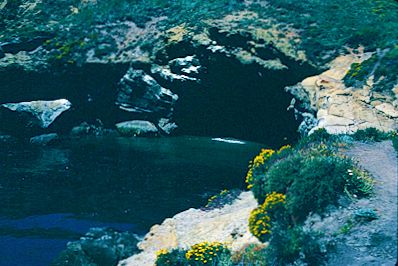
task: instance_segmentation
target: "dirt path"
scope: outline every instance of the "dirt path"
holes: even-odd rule
[[[351,204],[348,209],[351,213],[361,208],[367,208],[374,209],[380,218],[369,222],[356,223],[348,233],[339,235],[336,247],[336,253],[331,255],[328,265],[396,265],[397,259],[397,160],[396,153],[392,145],[391,141],[377,143],[356,143],[345,152],[349,156],[357,160],[360,165],[372,174],[376,182],[373,196],[369,199],[363,199]]]

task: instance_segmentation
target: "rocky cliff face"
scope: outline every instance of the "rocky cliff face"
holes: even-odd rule
[[[2,0],[0,7],[1,26],[5,29],[0,36],[0,77],[5,80],[0,86],[1,104],[25,101],[68,99],[75,107],[70,128],[83,122],[113,128],[116,123],[133,120],[145,120],[157,126],[160,132],[169,133],[179,125],[180,133],[230,136],[279,143],[284,137],[293,140],[298,124],[292,119],[293,114],[285,111],[292,97],[283,92],[283,88],[304,80],[301,84],[289,90],[302,105],[297,107],[297,119],[304,121],[300,130],[305,133],[316,127],[325,127],[331,132],[351,132],[371,125],[386,131],[396,129],[396,94],[377,91],[385,79],[392,84],[395,76],[384,72],[385,66],[397,59],[394,45],[398,32],[394,23],[398,23],[394,12],[398,7],[394,1],[386,0],[385,4],[362,0],[336,4],[333,0],[323,4],[315,1],[300,2],[288,0],[278,1],[214,1],[210,3],[198,1],[134,3],[115,1],[86,1],[68,0],[56,4],[51,1],[24,0],[12,1]],[[379,56],[367,62],[369,73],[350,71],[351,79],[360,73],[361,81],[347,85],[346,78],[352,64],[367,60],[367,55],[335,58],[357,50],[362,45]],[[329,19],[337,16],[342,18],[332,24]],[[256,132],[247,136],[241,128]],[[321,76],[305,79],[326,70]],[[272,138],[277,134],[283,133],[280,140]],[[40,77],[49,77],[46,84]],[[164,124],[168,125],[166,131],[160,127]],[[51,89],[49,83],[59,85]],[[351,13],[352,4],[357,12]],[[61,73],[55,78],[53,72]],[[363,82],[364,75],[369,82]],[[380,47],[383,52],[375,52]],[[390,34],[385,36],[386,28]]]
[[[389,93],[376,92],[373,88],[374,84],[373,79],[375,77],[370,77],[368,81],[362,88],[348,87],[344,84],[344,78],[354,63],[361,63],[372,55],[368,53],[360,53],[341,56],[332,61],[330,65],[330,69],[324,72],[319,75],[307,78],[297,85],[292,87],[288,87],[287,90],[294,95],[298,102],[292,101],[297,108],[295,113],[304,117],[303,121],[300,126],[300,130],[304,133],[308,133],[320,128],[325,128],[330,134],[352,134],[358,130],[371,127],[387,132],[398,128],[398,96],[396,87]]]

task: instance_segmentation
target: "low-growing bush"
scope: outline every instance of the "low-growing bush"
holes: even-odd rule
[[[285,214],[285,195],[278,193],[273,192],[273,193],[268,194],[263,204],[258,207],[251,212],[249,219],[249,228],[250,232],[262,242],[268,241],[271,236],[272,228],[272,223],[277,221],[280,222]]]
[[[127,232],[118,232],[109,228],[91,228],[88,233],[77,241],[72,242],[68,242],[66,250],[62,251],[60,255],[50,264],[56,266],[78,265],[91,266],[101,266],[116,265],[119,261],[127,258],[138,252],[137,244],[138,240],[134,234]]]
[[[397,152],[398,154],[398,134],[396,130],[395,132],[394,132],[391,134],[392,138],[393,145],[395,149]]]
[[[325,253],[322,249],[319,239],[319,235],[313,232],[306,232],[299,226],[286,227],[278,223],[273,226],[273,233],[266,251],[264,260],[268,261],[268,265],[286,265],[290,264],[299,265],[323,265],[325,260]]]
[[[209,198],[207,203],[205,207],[206,210],[216,209],[217,208],[221,208],[226,205],[230,204],[239,196],[242,191],[238,189],[227,190],[225,189],[218,194],[214,195]]]
[[[355,140],[360,141],[373,141],[378,142],[386,140],[390,138],[391,134],[381,131],[375,128],[367,128],[365,129],[356,131],[352,136]]]
[[[299,149],[292,149],[283,156],[279,156],[277,152],[272,153],[271,156],[262,156],[263,152],[258,155],[266,158],[265,160],[255,159],[249,171],[247,180],[253,193],[259,204],[263,203],[267,195],[274,192],[281,193],[286,195],[286,207],[287,213],[293,218],[292,222],[302,222],[310,212],[322,213],[325,208],[330,204],[336,204],[339,198],[344,192],[351,197],[362,197],[370,195],[373,187],[372,178],[360,169],[349,159],[338,155],[325,144],[315,144],[313,145],[308,143],[305,148]]]
[[[247,265],[264,266],[269,265],[266,260],[266,256],[267,248],[264,244],[251,244],[246,246],[240,250],[234,253],[231,257],[231,262],[235,265]]]
[[[157,252],[156,266],[186,266],[188,265],[188,261],[186,259],[185,254],[185,250],[175,249],[174,249],[170,251],[163,249],[162,249]]]
[[[179,249],[174,249],[170,251],[162,249],[157,252],[156,266],[191,266],[212,265],[225,266],[232,265],[231,258],[231,253],[229,249],[222,243],[218,242],[203,242],[193,245],[189,250]]]
[[[193,245],[190,250],[187,251],[185,255],[188,262],[192,265],[203,265],[205,264],[216,265],[219,260],[226,256],[230,256],[230,252],[228,248],[224,244],[217,242],[203,242],[198,244]]]

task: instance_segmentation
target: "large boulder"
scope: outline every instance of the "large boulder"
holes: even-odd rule
[[[119,133],[123,136],[131,137],[136,136],[152,136],[157,135],[158,131],[158,130],[154,124],[148,121],[138,120],[134,120],[132,121],[128,121],[119,123],[115,125]]]
[[[118,232],[109,228],[92,228],[87,234],[76,241],[68,243],[66,249],[53,261],[51,265],[59,266],[74,265],[117,265],[118,261],[126,258],[134,254],[138,251],[137,246],[137,236],[128,232]]]
[[[41,134],[62,114],[70,109],[72,105],[67,99],[60,99],[59,100],[49,101],[36,101],[16,103],[8,103],[0,105],[0,112],[1,128],[6,132],[17,133],[21,135]]]
[[[120,81],[117,97],[116,104],[121,109],[125,111],[136,113],[152,114],[156,116],[162,117],[166,116],[167,117],[171,115],[173,111],[174,104],[178,100],[178,96],[169,90],[162,87],[158,84],[156,80],[142,70],[138,70],[130,68]]]

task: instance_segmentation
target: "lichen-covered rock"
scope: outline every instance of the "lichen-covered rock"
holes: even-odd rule
[[[336,134],[349,134],[361,129],[372,127],[384,131],[392,131],[398,129],[398,107],[394,104],[396,96],[372,90],[372,84],[371,79],[363,88],[346,87],[344,83],[343,79],[353,63],[357,63],[367,59],[371,55],[364,53],[359,54],[350,54],[336,58],[330,65],[330,69],[317,76],[307,78],[297,85],[286,89],[299,101],[296,107],[299,112],[304,113],[312,113],[318,122],[311,130],[313,131],[319,128],[325,128],[329,133]],[[308,123],[304,118],[304,123]]]
[[[136,136],[152,136],[157,135],[158,131],[158,130],[154,124],[148,121],[136,120],[132,120],[134,121],[128,121],[119,123],[115,125],[119,133],[123,136],[131,137]]]
[[[169,90],[162,87],[156,82],[156,80],[142,70],[138,70],[130,68],[120,81],[116,103],[119,108],[125,111],[136,113],[149,113],[161,116],[167,116],[171,115],[175,103],[178,99],[178,96]]]
[[[126,260],[119,263],[119,265],[132,266],[153,266],[156,258],[156,252],[161,249],[188,248],[193,245],[205,241],[214,241],[226,243],[233,251],[239,250],[245,245],[253,243],[259,244],[258,240],[250,234],[248,227],[248,221],[250,213],[253,209],[257,207],[257,203],[251,192],[244,192],[230,205],[226,205],[219,209],[215,209],[208,211],[197,209],[190,209],[176,215],[172,218],[167,219],[160,225],[153,226],[150,231],[138,245],[142,252],[131,257]]]

